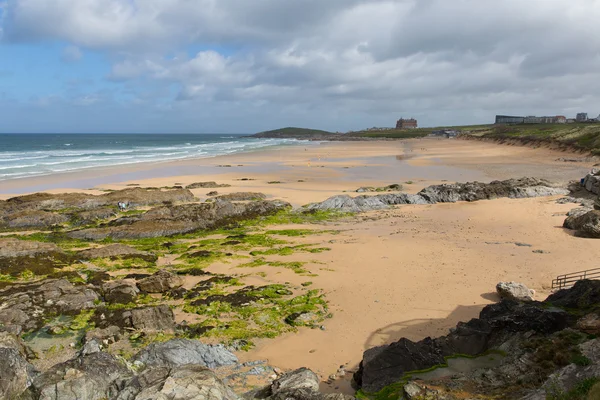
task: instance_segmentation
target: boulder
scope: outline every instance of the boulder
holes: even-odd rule
[[[185,365],[177,368],[153,368],[144,371],[134,378],[130,380],[117,396],[115,400],[236,400],[240,398],[210,370],[198,365]]]
[[[141,363],[148,367],[165,367],[172,368],[182,366],[188,364],[193,364],[212,369],[224,366],[236,364],[238,361],[236,356],[221,345],[206,345],[197,340],[175,339],[161,343],[152,343],[134,356],[133,360]]]
[[[112,244],[107,246],[85,250],[78,253],[79,258],[87,260],[98,258],[122,259],[133,258],[137,258],[152,262],[157,261],[157,256],[151,253],[139,250],[129,246],[121,244]]]
[[[28,388],[37,374],[36,370],[27,360],[27,351],[21,340],[15,336],[5,332],[0,332],[0,398],[5,399],[11,399],[16,398]]]
[[[232,185],[224,184],[217,184],[217,183],[213,181],[208,181],[210,182],[197,182],[186,186],[186,189],[210,188],[216,188],[229,187]]]
[[[310,391],[316,392],[319,390],[320,378],[313,372],[306,368],[302,368],[283,375],[273,382],[271,386],[272,393],[276,394],[280,392],[301,389],[306,389]]]
[[[111,303],[127,304],[134,301],[140,292],[135,283],[127,281],[121,280],[116,280],[107,282],[102,285],[102,289],[105,301]]]
[[[25,271],[29,271],[37,275],[50,275],[57,269],[72,261],[72,257],[66,254],[59,248],[55,244],[9,238],[0,238],[0,273],[5,275],[18,276]]]
[[[229,201],[253,201],[262,200],[266,199],[266,195],[262,193],[250,192],[237,192],[218,196],[217,198],[222,200]]]
[[[563,226],[568,229],[575,230],[577,236],[589,238],[600,238],[600,210],[593,210],[583,214],[570,216],[564,221]]]
[[[597,313],[590,313],[577,321],[576,328],[581,331],[591,335],[600,335],[600,315]]]
[[[83,310],[95,308],[100,296],[92,287],[84,285],[76,285],[64,279],[49,279],[39,283],[13,285],[6,289],[0,291],[0,324],[6,330],[16,334],[40,328],[43,324],[45,316],[62,314],[71,315],[79,314]]]
[[[138,286],[141,291],[145,293],[164,293],[179,287],[183,285],[183,278],[168,271],[164,270],[160,270],[151,276],[143,279],[138,282]]]
[[[499,296],[504,299],[508,299],[520,301],[534,301],[535,291],[528,288],[523,284],[515,282],[499,282],[496,286],[496,290]]]
[[[156,237],[187,233],[205,229],[211,229],[227,225],[234,222],[273,214],[291,208],[291,204],[280,201],[257,201],[246,203],[233,203],[219,199],[213,203],[189,204],[174,206],[168,206],[155,208],[140,216],[119,218],[102,227],[71,231],[67,235],[73,238],[88,240],[101,240],[108,237],[119,239]]]
[[[46,400],[98,400],[111,399],[116,397],[118,390],[132,375],[123,363],[113,356],[103,352],[95,352],[88,355],[82,355],[74,359],[54,366],[34,379],[30,391],[35,399]]]
[[[584,179],[584,188],[588,191],[597,195],[600,195],[600,170],[594,168]]]

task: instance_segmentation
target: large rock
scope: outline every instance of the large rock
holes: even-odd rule
[[[239,400],[238,396],[216,376],[214,372],[199,365],[186,365],[172,369],[163,367],[148,369],[129,381],[125,387],[115,399],[120,400]]]
[[[164,191],[159,189],[128,188],[123,190],[115,191],[100,195],[94,195],[82,193],[67,193],[59,194],[39,193],[16,197],[0,202],[0,228],[22,229],[41,228],[48,228],[71,221],[78,225],[94,222],[98,219],[103,219],[114,215],[114,211],[110,211],[111,206],[114,209],[118,202],[127,202],[132,207],[146,206],[184,202],[190,202],[194,200],[193,194],[188,189],[180,189]],[[103,211],[94,211],[99,209]]]
[[[584,186],[586,190],[597,195],[600,195],[600,169],[593,169],[584,179]]]
[[[123,387],[125,382],[130,379],[132,374],[121,361],[109,354],[100,352],[95,353],[77,358],[54,366],[44,373],[35,378],[30,389],[34,399],[45,400],[102,400],[115,398],[118,393],[119,387]]]
[[[137,308],[126,310],[109,310],[101,309],[97,311],[93,321],[98,328],[105,329],[111,326],[117,326],[123,330],[139,330],[147,333],[167,331],[172,332],[175,327],[174,314],[167,304],[149,307]]]
[[[136,299],[140,292],[135,283],[123,280],[116,280],[107,282],[102,285],[102,289],[105,301],[111,303],[115,303],[126,304],[132,302]]]
[[[568,229],[575,230],[577,236],[591,238],[600,238],[600,210],[592,210],[584,214],[579,215],[577,214],[570,216],[564,221],[563,226]]]
[[[221,345],[206,345],[197,340],[175,339],[162,343],[155,343],[151,344],[134,356],[133,360],[140,362],[148,367],[167,367],[171,368],[191,364],[198,365],[212,369],[224,366],[236,364],[238,361],[236,356]]]
[[[496,290],[499,296],[504,299],[508,299],[520,301],[534,301],[535,292],[534,290],[527,288],[527,286],[523,284],[515,282],[499,282],[496,286]]]
[[[165,270],[160,270],[151,276],[143,279],[138,282],[138,286],[142,292],[149,293],[164,293],[179,287],[183,285],[183,279],[179,276]]]
[[[72,315],[78,314],[82,310],[95,308],[100,298],[99,294],[91,287],[83,285],[75,285],[64,279],[55,280],[51,279],[39,283],[15,285],[0,291],[0,324],[5,330],[17,334],[27,331],[38,329],[42,326],[46,316],[63,314]]]
[[[288,203],[280,201],[259,201],[247,203],[234,203],[219,200],[213,203],[191,204],[155,208],[140,216],[120,218],[103,227],[87,229],[69,232],[68,237],[90,240],[100,240],[110,237],[117,239],[140,238],[167,236],[192,232],[205,229],[211,229],[229,224],[236,221],[274,214],[291,207]]]
[[[490,183],[481,183],[477,182],[435,185],[427,187],[415,195],[402,193],[352,197],[345,195],[335,196],[320,203],[310,204],[304,208],[311,210],[338,210],[346,212],[361,212],[387,208],[392,205],[411,204],[430,204],[463,201],[473,201],[505,197],[514,198],[523,198],[569,194],[569,190],[553,186],[550,182],[533,178],[522,178],[503,181],[494,181]]]
[[[37,372],[33,366],[27,360],[27,353],[23,344],[19,338],[5,332],[0,332],[0,399],[11,399],[16,398],[30,386]]]
[[[265,394],[267,399],[272,400],[350,400],[355,398],[353,396],[338,394],[324,394],[319,392],[320,379],[315,373],[305,368],[300,369],[287,373],[275,380]],[[260,398],[265,396],[257,396]]]
[[[355,382],[368,393],[374,393],[386,386],[399,381],[407,372],[411,371],[427,369],[445,362],[445,357],[456,354],[479,355],[519,333],[534,332],[549,334],[563,329],[568,326],[570,318],[568,312],[536,303],[521,303],[509,300],[504,300],[499,303],[485,307],[480,314],[479,319],[474,319],[466,323],[461,323],[449,334],[436,339],[426,338],[416,343],[404,338],[390,345],[377,347],[365,351],[359,369],[354,376]]]
[[[129,246],[121,244],[112,244],[107,246],[85,250],[78,253],[78,256],[83,259],[107,258],[118,259],[137,258],[152,262],[157,260],[157,256],[151,253],[139,250]]]

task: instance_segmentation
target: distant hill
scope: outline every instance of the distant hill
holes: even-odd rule
[[[250,136],[256,138],[278,138],[301,139],[313,139],[330,138],[333,136],[338,134],[331,132],[321,130],[291,127],[284,128],[268,131],[258,133]]]

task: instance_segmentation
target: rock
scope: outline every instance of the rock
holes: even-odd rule
[[[161,343],[152,343],[133,357],[133,360],[140,362],[147,367],[166,367],[170,368],[182,366],[188,364],[195,364],[212,369],[235,364],[239,361],[236,356],[221,345],[206,345],[197,340],[179,339],[174,339],[169,341]]]
[[[589,238],[600,238],[600,210],[593,210],[581,215],[574,215],[567,218],[564,222],[563,226],[568,229],[575,230],[577,236]]]
[[[476,182],[436,185],[430,186],[415,195],[402,193],[396,194],[384,194],[372,196],[360,196],[353,198],[347,195],[334,196],[322,202],[308,205],[304,208],[310,210],[338,210],[348,212],[361,212],[387,208],[392,205],[411,204],[430,204],[463,201],[473,201],[505,197],[514,198],[521,198],[570,194],[568,189],[555,187],[547,181],[533,178],[522,178],[503,181],[494,181],[488,184]]]
[[[92,340],[87,340],[84,344],[79,354],[83,356],[94,354],[99,352],[102,350],[102,346],[100,342],[96,339],[90,339]]]
[[[235,192],[237,193],[232,193],[219,196],[217,198],[222,200],[229,201],[251,201],[262,200],[266,199],[266,195],[262,193],[250,192]]]
[[[98,310],[94,316],[93,321],[99,329],[106,329],[112,326],[116,326],[124,330],[138,330],[147,333],[159,332],[163,331],[172,332],[175,327],[174,315],[172,310],[165,304],[156,306],[137,308],[129,310]]]
[[[291,204],[280,201],[258,201],[246,203],[233,203],[218,199],[213,203],[188,204],[155,208],[140,216],[120,218],[105,226],[94,228],[72,231],[67,234],[69,237],[88,240],[101,240],[108,237],[119,239],[156,237],[187,233],[205,229],[211,229],[227,225],[237,221],[269,215],[291,208]]]
[[[46,243],[26,240],[22,240],[11,238],[0,238],[0,258],[21,257],[27,256],[28,257],[36,256],[42,254],[51,254],[62,253],[61,249],[56,245],[52,243]]]
[[[82,310],[95,308],[100,296],[93,288],[83,285],[75,285],[64,279],[49,279],[39,283],[14,285],[6,289],[0,291],[0,324],[6,330],[17,335],[23,332],[41,328],[45,316],[62,314],[71,315],[79,314]]]
[[[217,196],[219,193],[216,191],[210,191],[212,192],[208,192],[207,195],[207,196],[212,197]]]
[[[600,335],[600,316],[596,313],[590,313],[577,321],[576,328],[581,331],[591,335]]]
[[[36,370],[27,360],[27,352],[23,344],[19,338],[6,332],[0,332],[0,398],[5,399],[11,399],[16,398],[28,388],[37,374]]]
[[[446,336],[434,339],[426,338],[416,343],[404,338],[387,346],[376,347],[365,351],[359,369],[354,375],[354,380],[358,386],[368,393],[374,393],[386,386],[399,381],[406,372],[427,369],[445,362],[445,357],[455,354],[479,355],[521,332],[548,334],[562,330],[568,326],[571,317],[567,312],[538,303],[521,303],[510,300],[503,300],[499,303],[490,305],[482,310],[478,319],[474,319],[466,323],[461,322]]]
[[[146,370],[128,382],[124,389],[117,395],[116,400],[239,400],[238,396],[228,387],[211,371],[198,365],[187,365],[173,369],[157,368]]]
[[[567,213],[568,218],[569,217],[578,217],[583,215],[593,210],[591,209],[593,208],[585,207],[580,207],[572,209]]]
[[[103,292],[105,301],[111,303],[126,304],[134,301],[140,292],[137,287],[134,283],[122,280],[116,280],[114,281],[110,281],[103,284],[102,287]]]
[[[135,248],[121,244],[112,244],[107,246],[85,250],[78,253],[78,256],[82,259],[86,260],[98,258],[122,259],[137,258],[152,262],[157,261],[157,256],[151,253],[135,249]]]
[[[224,184],[218,184],[213,181],[209,181],[211,182],[197,182],[186,186],[186,189],[210,188],[218,188],[229,187],[232,185]]]
[[[61,225],[69,221],[69,217],[65,215],[39,210],[25,210],[19,212],[13,213],[8,216],[5,216],[3,223],[0,219],[0,226],[4,225],[8,228],[15,229],[42,229],[51,227]]]
[[[294,313],[285,318],[285,322],[290,325],[295,326],[310,326],[315,324],[319,322],[321,318],[314,313],[310,312],[297,312],[299,313]]]
[[[117,342],[121,336],[119,327],[113,325],[103,329],[97,328],[90,330],[85,333],[84,341],[87,343],[89,341],[95,340],[101,343],[105,342],[112,343]]]
[[[593,169],[584,179],[584,188],[588,191],[595,194],[600,195],[600,172],[597,171],[599,170]]]
[[[404,393],[406,397],[407,400],[416,400],[418,397],[422,395],[423,391],[423,389],[414,382],[410,382],[403,386]]]
[[[114,398],[118,392],[118,388],[123,386],[124,381],[130,379],[131,374],[124,364],[111,355],[103,352],[96,352],[90,355],[80,356],[75,359],[54,366],[44,373],[35,378],[30,391],[35,399],[46,400],[100,400]]]
[[[594,309],[600,302],[600,281],[594,280],[579,280],[571,289],[562,289],[548,297],[545,302],[549,303],[555,306],[570,309],[577,309],[583,312],[595,311]]]
[[[76,212],[71,215],[71,223],[75,225],[79,226],[97,223],[99,221],[109,219],[118,215],[115,209],[111,207],[102,207],[90,210]]]
[[[143,279],[138,282],[138,286],[142,292],[149,293],[164,293],[179,287],[183,285],[183,278],[168,271],[164,270],[160,270],[151,276]]]
[[[535,291],[528,288],[523,284],[514,282],[501,282],[496,285],[496,290],[499,296],[504,299],[508,299],[520,301],[534,301]]]
[[[306,389],[313,392],[318,392],[320,380],[316,374],[307,368],[302,368],[285,374],[273,382],[271,386],[271,390],[273,394],[277,394],[281,392],[292,391],[300,389]]]
[[[32,272],[36,275],[48,275],[53,274],[56,268],[61,268],[66,264],[72,262],[72,257],[66,254],[59,248],[55,244],[9,238],[0,238],[0,273],[6,275],[17,276],[26,271]]]

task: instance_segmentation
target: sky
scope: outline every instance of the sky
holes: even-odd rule
[[[495,114],[572,116],[583,111],[594,117],[600,114],[600,0],[165,0],[0,0],[0,132],[139,133],[249,133],[292,125],[342,132],[366,128],[393,126],[399,117],[418,118],[420,126],[466,125],[493,122]]]

